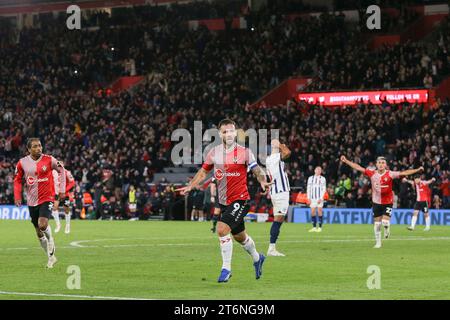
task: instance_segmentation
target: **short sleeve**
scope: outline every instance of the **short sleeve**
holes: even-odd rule
[[[372,177],[373,176],[375,172],[374,170],[366,169],[365,168],[364,175],[365,175],[369,177]]]
[[[389,171],[389,174],[392,179],[398,179],[400,176],[400,172],[398,171]]]
[[[215,149],[213,149],[209,151],[204,162],[202,166],[203,169],[209,172],[214,166],[213,157],[213,150]]]

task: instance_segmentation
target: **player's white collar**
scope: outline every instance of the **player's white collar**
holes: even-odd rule
[[[35,162],[39,162],[42,158],[43,157],[43,153],[41,153],[40,157],[36,160],[34,160],[31,155],[30,153],[29,157],[30,159]]]
[[[237,144],[235,141],[232,146],[228,148],[227,147],[225,144],[223,144],[223,148],[226,153],[233,151],[237,146]]]

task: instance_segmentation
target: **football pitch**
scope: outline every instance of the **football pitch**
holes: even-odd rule
[[[221,257],[217,236],[210,233],[210,222],[116,221],[72,221],[72,233],[67,235],[62,231],[55,235],[58,261],[53,269],[45,269],[46,257],[37,240],[31,223],[26,221],[1,220],[0,227],[2,233],[0,247],[0,299],[245,299],[450,299],[450,228],[433,226],[431,232],[423,232],[423,226],[417,226],[416,231],[410,232],[402,225],[393,225],[391,229],[391,239],[383,241],[383,249],[374,249],[373,225],[325,225],[322,233],[308,233],[309,224],[283,224],[277,247],[287,257],[268,257],[264,265],[262,278],[256,281],[250,256],[235,241],[232,266],[233,275],[228,283],[221,284],[216,282],[221,268]],[[247,223],[247,230],[255,240],[258,251],[266,253],[269,240],[270,223]],[[381,289],[369,289],[367,283],[372,274],[367,272],[379,268]],[[78,269],[80,289],[69,289],[76,273]]]

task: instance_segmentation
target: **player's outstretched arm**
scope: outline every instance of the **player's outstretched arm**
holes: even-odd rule
[[[405,170],[400,172],[399,175],[404,177],[407,176],[415,174],[418,172],[420,172],[424,171],[424,168],[422,166],[416,169],[411,169]]]
[[[194,177],[187,186],[177,189],[174,191],[178,191],[183,195],[191,191],[194,187],[198,186],[198,184],[206,178],[208,171],[207,171],[202,167],[196,174]]]
[[[269,186],[273,184],[273,182],[271,181],[267,182],[266,175],[264,171],[260,166],[256,165],[256,166],[252,168],[252,171],[255,176],[260,184],[263,190],[265,191]]]
[[[432,179],[425,181],[424,180],[424,184],[426,184],[427,185],[432,183],[436,181],[437,180],[433,177]]]
[[[349,166],[355,170],[356,170],[363,173],[365,172],[365,168],[364,168],[358,164],[353,162],[349,160],[344,156],[341,156],[340,160],[344,163]]]
[[[291,153],[290,149],[284,144],[280,144],[279,147],[281,155],[281,159],[286,159],[290,157]]]

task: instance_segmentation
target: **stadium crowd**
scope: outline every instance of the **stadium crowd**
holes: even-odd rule
[[[369,105],[331,109],[289,101],[283,106],[259,109],[251,108],[250,103],[295,71],[308,69],[301,61],[315,60],[311,67],[343,63],[344,76],[356,68],[345,68],[349,60],[338,61],[331,57],[328,48],[338,49],[357,42],[357,32],[339,16],[323,14],[319,18],[288,20],[263,15],[254,20],[256,31],[247,30],[219,33],[210,32],[206,29],[188,30],[180,21],[167,14],[150,21],[138,21],[120,28],[73,32],[53,27],[60,21],[49,17],[41,22],[41,29],[25,29],[16,35],[12,29],[0,41],[0,203],[12,203],[12,181],[15,162],[26,153],[24,144],[27,137],[41,137],[45,151],[63,160],[78,182],[78,213],[89,194],[93,203],[85,208],[93,212],[92,217],[131,217],[128,207],[130,185],[136,186],[137,212],[145,216],[162,212],[171,218],[170,205],[180,201],[171,184],[152,185],[153,174],[171,165],[170,152],[173,145],[169,135],[177,128],[192,129],[194,120],[203,120],[203,128],[212,127],[225,117],[233,118],[243,128],[281,128],[281,138],[293,151],[288,170],[292,186],[305,191],[305,181],[316,165],[321,165],[329,182],[330,204],[368,206],[370,197],[368,180],[339,165],[338,157],[341,153],[371,167],[376,155],[385,154],[394,170],[420,164],[426,167],[426,176],[438,178],[432,192],[448,207],[449,143],[449,101],[440,102],[440,108],[427,110],[421,105],[404,103],[390,106],[386,101],[381,107]],[[95,90],[118,75],[145,74],[147,79],[132,92],[123,92],[113,95],[97,94]],[[405,61],[415,61],[423,51],[409,44],[391,52],[405,52]],[[250,178],[250,191],[257,207],[265,206],[268,197],[260,194],[257,183]],[[362,54],[361,64],[374,59],[374,70],[386,61],[380,53],[375,59]],[[448,48],[448,34],[439,47]],[[340,87],[345,89],[345,83],[331,83]],[[428,66],[432,65],[435,57],[432,53]],[[351,79],[362,79],[367,75],[361,74]],[[414,193],[403,191],[410,199]],[[448,63],[441,69],[448,73]],[[334,54],[348,59],[347,54]],[[322,77],[328,77],[329,72],[322,72]],[[397,186],[400,194],[405,187]],[[370,86],[380,86],[377,81]]]

